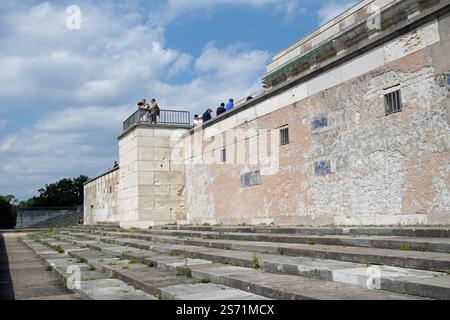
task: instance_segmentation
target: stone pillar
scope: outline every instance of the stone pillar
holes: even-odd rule
[[[147,228],[151,226],[172,223],[185,219],[185,175],[181,137],[188,130],[164,126],[139,126],[119,137],[119,144],[120,174],[119,180],[118,203],[121,227],[128,228]]]

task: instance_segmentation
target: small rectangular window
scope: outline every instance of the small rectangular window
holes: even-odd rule
[[[289,133],[288,128],[284,128],[280,130],[280,143],[281,145],[285,145],[289,144]]]
[[[226,148],[223,148],[221,151],[221,162],[226,162]]]
[[[403,111],[402,110],[402,106],[400,89],[396,91],[392,92],[385,95],[385,100],[386,116],[395,113]]]

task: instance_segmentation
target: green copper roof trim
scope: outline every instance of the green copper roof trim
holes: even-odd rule
[[[329,49],[333,47],[334,39],[332,39],[303,55],[279,69],[270,74],[263,78],[263,81],[270,81],[291,69],[300,63],[312,59],[314,56],[323,51]]]

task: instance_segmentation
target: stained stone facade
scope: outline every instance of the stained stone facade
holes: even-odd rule
[[[263,79],[265,90],[248,101],[237,104],[235,109],[212,120],[199,129],[193,130],[176,126],[161,126],[138,124],[128,129],[119,137],[120,163],[118,193],[118,214],[121,225],[141,227],[171,222],[190,223],[260,224],[265,223],[314,225],[339,225],[450,224],[450,104],[450,58],[450,9],[449,1],[402,0],[398,1],[367,1],[361,2],[297,43],[275,55]],[[377,16],[372,15],[374,4],[378,7]],[[372,28],[378,20],[380,28]]]
[[[94,224],[98,222],[119,222],[120,218],[118,212],[118,200],[119,168],[115,168],[90,181],[84,186],[84,222],[87,224]]]

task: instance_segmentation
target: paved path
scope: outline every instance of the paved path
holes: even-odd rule
[[[19,236],[26,236],[26,234],[8,233],[0,234],[0,300],[72,300],[80,298],[63,287],[58,286],[55,274],[51,272],[47,272],[45,264],[35,255],[33,251],[17,240]]]

